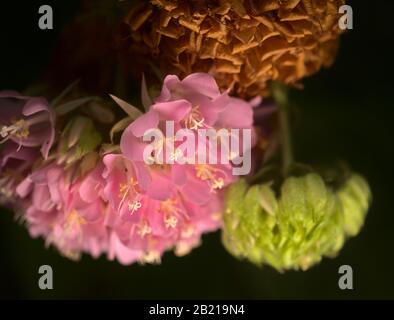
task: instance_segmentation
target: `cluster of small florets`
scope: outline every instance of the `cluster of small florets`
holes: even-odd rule
[[[192,74],[181,81],[175,76],[168,76],[165,80],[161,93],[151,104],[146,113],[140,115],[125,128],[118,145],[101,152],[101,137],[92,120],[80,115],[74,116],[62,127],[57,124],[66,122],[44,98],[25,97],[13,92],[1,92],[0,101],[2,146],[1,155],[1,183],[2,202],[18,209],[32,236],[44,238],[48,245],[54,245],[64,256],[77,259],[84,251],[95,257],[106,254],[110,260],[115,258],[125,265],[136,261],[150,263],[159,262],[162,255],[166,250],[174,249],[177,255],[184,255],[200,243],[201,234],[219,229],[221,224],[223,189],[237,179],[231,172],[232,164],[177,164],[147,165],[143,157],[143,151],[146,144],[142,139],[144,132],[151,129],[161,129],[164,121],[173,121],[177,127],[186,128],[195,132],[200,128],[253,128],[252,104],[220,92],[213,77],[206,74]]]

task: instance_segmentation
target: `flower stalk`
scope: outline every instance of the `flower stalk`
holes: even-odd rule
[[[287,176],[292,166],[294,161],[292,145],[291,132],[289,117],[288,89],[285,85],[274,82],[271,87],[272,94],[277,104],[278,108],[280,131],[281,142],[282,152],[282,172],[285,177]]]

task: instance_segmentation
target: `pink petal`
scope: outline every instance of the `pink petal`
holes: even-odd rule
[[[36,113],[43,111],[47,111],[49,110],[49,106],[47,100],[43,98],[30,98],[26,103],[23,110],[23,114],[26,116],[30,116]]]
[[[131,131],[125,131],[122,136],[121,138],[120,147],[123,155],[128,159],[132,161],[137,161],[144,162],[144,151],[145,149],[148,145],[148,143],[142,141],[141,139],[134,136]]]
[[[131,250],[124,245],[122,243],[114,232],[112,232],[110,238],[110,246],[108,256],[110,260],[113,260],[115,257],[121,264],[126,265],[130,264],[134,262],[140,258],[141,254],[140,252],[135,250]]]
[[[153,174],[152,175],[152,182],[149,187],[147,191],[147,195],[152,198],[156,200],[164,201],[170,197],[172,192],[173,192],[173,186],[171,180],[167,177],[163,175],[155,173]]]
[[[143,162],[133,162],[134,170],[135,168],[136,178],[137,180],[141,191],[145,192],[148,188],[152,181],[152,179],[149,170]]]
[[[219,113],[217,122],[221,127],[232,128],[250,128],[253,123],[253,113],[252,108],[250,104],[240,99],[236,98],[231,98],[231,99],[225,110]]]
[[[183,195],[190,201],[196,204],[201,205],[206,203],[210,200],[211,194],[210,189],[207,183],[208,182],[203,181],[200,179],[189,177],[188,182],[180,189],[182,194]]]
[[[175,75],[167,75],[164,80],[162,89],[160,95],[155,100],[155,102],[165,102],[171,100],[171,88],[172,88],[178,84],[180,83],[180,82],[179,78]]]
[[[183,85],[201,94],[213,99],[220,95],[220,91],[216,82],[213,76],[209,74],[205,73],[195,73],[188,76],[181,81]]]
[[[99,185],[98,181],[93,178],[89,176],[81,183],[79,190],[79,193],[82,200],[88,203],[91,203],[95,201],[99,198],[98,187]]]
[[[250,100],[249,99],[249,104],[254,108],[258,107],[262,103],[263,99],[261,96],[257,96],[255,97]]]
[[[157,103],[153,105],[152,104],[152,109],[156,111],[159,114],[161,119],[165,121],[168,120],[174,120],[172,121],[178,122],[185,118],[185,116],[189,113],[191,109],[191,103],[185,100],[178,100],[176,101]]]
[[[33,187],[33,183],[29,176],[28,178],[27,176],[17,187],[16,190],[17,195],[22,198],[24,198],[31,192]]]
[[[125,129],[124,134],[129,135],[130,133],[134,135],[136,137],[142,137],[145,133],[146,131],[150,129],[157,128],[159,122],[159,118],[157,114],[155,112],[149,111],[138,118],[133,122]]]
[[[202,114],[204,118],[205,123],[209,125],[209,126],[213,126],[216,122],[220,113],[221,112],[225,110],[230,101],[230,97],[226,94],[224,94],[212,100],[210,100],[204,103],[200,103],[200,109]]]
[[[171,178],[174,183],[178,186],[183,186],[187,183],[186,166],[184,165],[179,164],[175,163],[171,168]]]

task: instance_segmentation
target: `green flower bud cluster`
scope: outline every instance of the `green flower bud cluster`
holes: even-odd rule
[[[342,247],[347,236],[354,236],[359,232],[363,224],[371,199],[371,193],[367,183],[360,175],[352,174],[339,189],[335,190],[326,184],[318,174],[310,173],[300,177],[288,177],[280,187],[280,196],[276,195],[272,183],[249,186],[244,179],[229,187],[227,198],[222,236],[224,245],[230,253],[239,258],[245,258],[258,265],[267,264],[280,271],[292,269],[300,269],[305,270],[317,263],[325,256],[332,257],[336,255]]]

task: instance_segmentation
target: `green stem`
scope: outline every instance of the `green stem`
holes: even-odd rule
[[[272,83],[272,93],[275,100],[278,106],[279,118],[281,140],[282,152],[282,163],[283,175],[287,176],[291,167],[293,164],[293,156],[292,145],[291,132],[289,120],[289,111],[288,96],[287,87],[283,85],[276,83]]]

